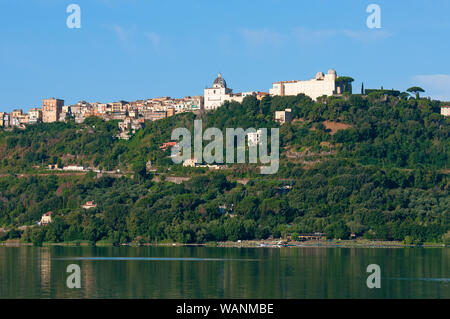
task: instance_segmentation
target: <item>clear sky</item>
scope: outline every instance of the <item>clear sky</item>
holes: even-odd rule
[[[178,97],[203,94],[204,87],[211,85],[218,72],[222,73],[228,84],[235,92],[255,90],[268,91],[273,82],[283,80],[308,80],[317,72],[334,68],[339,74],[355,78],[354,91],[359,93],[362,81],[366,88],[392,88],[403,90],[417,84],[426,90],[425,95],[450,101],[450,0],[369,1],[231,0],[222,1],[200,0],[161,1],[137,0],[0,0],[0,111],[40,106],[42,98],[55,97],[64,99],[68,105],[82,100],[106,102],[164,96]],[[369,29],[366,24],[367,16],[366,8],[373,2],[381,7],[381,29]],[[68,4],[79,4],[81,11],[81,29],[69,29],[66,25]]]

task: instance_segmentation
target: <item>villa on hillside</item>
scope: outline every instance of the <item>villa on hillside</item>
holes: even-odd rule
[[[195,167],[197,162],[198,161],[194,158],[190,159],[186,159],[183,163],[183,167]]]
[[[291,122],[293,119],[292,109],[286,109],[283,111],[276,111],[275,114],[275,121],[281,125],[287,122]]]
[[[446,106],[441,106],[441,115],[446,116],[450,116],[450,105],[444,105]]]
[[[46,225],[52,222],[52,216],[53,212],[51,211],[48,212],[42,215],[41,219],[39,224],[42,225]]]
[[[97,204],[93,201],[88,201],[83,205],[81,206],[82,208],[87,210],[92,208],[96,208],[97,206]]]

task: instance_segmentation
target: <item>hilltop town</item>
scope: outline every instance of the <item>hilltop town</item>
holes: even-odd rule
[[[66,122],[73,119],[77,124],[83,123],[85,119],[91,116],[99,117],[106,121],[119,120],[117,138],[127,140],[138,130],[144,127],[147,121],[153,121],[169,117],[179,113],[190,112],[210,111],[219,108],[225,101],[242,103],[244,98],[248,96],[254,96],[260,101],[266,96],[295,96],[299,94],[303,94],[315,100],[322,96],[339,96],[345,93],[352,93],[352,85],[353,79],[349,77],[338,77],[335,69],[331,69],[325,74],[319,71],[311,80],[280,81],[273,83],[273,87],[267,92],[254,91],[235,93],[228,86],[221,73],[219,73],[212,86],[204,89],[204,95],[194,96],[187,96],[183,98],[159,97],[138,100],[130,102],[126,101],[110,102],[106,103],[81,101],[73,105],[65,105],[64,99],[52,98],[42,100],[42,108],[33,107],[29,109],[27,113],[20,109],[15,109],[10,113],[0,112],[0,128],[9,129],[16,127],[22,129],[29,125],[41,123]],[[279,111],[275,116],[275,120],[283,123],[291,118],[290,109]],[[450,106],[441,106],[441,115],[450,116]],[[388,90],[368,90],[366,91],[383,91],[387,94],[399,95],[400,91]]]
[[[310,81],[276,81],[268,92],[234,93],[220,73],[202,96],[180,99],[160,98],[129,102],[93,103],[83,102],[69,106],[59,99],[45,99],[41,109],[2,115],[4,129],[0,131],[0,228],[0,238],[17,239],[38,244],[45,242],[59,243],[80,240],[118,244],[131,242],[146,243],[156,242],[203,243],[214,241],[263,240],[271,238],[314,239],[323,243],[324,238],[333,239],[400,241],[410,244],[449,242],[450,234],[448,225],[449,189],[449,108],[447,103],[419,96],[423,89],[414,86],[406,91],[365,89],[353,94],[351,77],[338,77],[333,69],[324,74],[320,72]],[[260,141],[259,130],[265,128],[279,128],[279,168],[275,174],[261,175],[258,163],[233,161],[216,167],[194,158],[175,165],[171,153],[176,144],[171,136],[174,129],[179,128],[195,131],[194,122],[200,118],[205,128],[255,128],[248,136],[248,150]]]
[[[352,93],[351,83],[353,79],[346,77],[338,78],[335,70],[331,69],[326,75],[319,71],[313,79],[305,81],[287,81],[275,82],[269,92],[252,91],[248,92],[235,93],[228,87],[223,75],[219,73],[212,86],[204,89],[204,96],[187,96],[183,98],[159,97],[138,100],[130,102],[126,101],[110,102],[106,103],[81,101],[73,105],[66,105],[64,99],[52,98],[43,100],[41,108],[34,107],[29,109],[27,113],[20,109],[15,109],[10,113],[0,112],[0,126],[6,129],[15,127],[23,129],[28,125],[40,123],[66,122],[72,120],[79,124],[84,122],[87,117],[94,116],[102,118],[106,121],[119,120],[117,137],[121,139],[127,139],[138,130],[144,127],[147,121],[153,121],[173,116],[173,115],[186,112],[198,112],[202,110],[208,111],[216,109],[226,101],[241,103],[246,96],[254,96],[259,100],[269,95],[274,96],[293,96],[302,93],[314,100],[321,96],[340,95],[345,92]],[[280,113],[277,118],[285,118],[285,114]]]

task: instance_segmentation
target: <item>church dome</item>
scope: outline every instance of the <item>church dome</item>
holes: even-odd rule
[[[227,86],[226,87],[226,82],[222,76],[220,72],[215,80],[214,79],[213,86],[216,87],[221,87],[226,88]]]

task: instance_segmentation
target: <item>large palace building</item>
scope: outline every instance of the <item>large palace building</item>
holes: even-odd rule
[[[272,95],[286,96],[295,95],[302,93],[310,97],[314,100],[321,96],[325,95],[329,96],[332,95],[343,94],[345,83],[341,83],[337,81],[337,72],[331,68],[325,76],[321,71],[317,73],[314,79],[303,81],[298,80],[292,81],[285,81],[275,82],[269,92]]]

